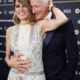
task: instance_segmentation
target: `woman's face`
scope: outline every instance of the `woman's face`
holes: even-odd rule
[[[27,20],[28,14],[28,10],[27,5],[24,5],[18,2],[18,0],[16,0],[15,5],[15,12],[17,16],[20,20]]]

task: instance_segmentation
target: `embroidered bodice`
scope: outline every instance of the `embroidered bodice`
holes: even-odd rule
[[[27,60],[28,58],[32,64],[31,65],[31,70],[30,68],[29,72],[36,72],[43,71],[42,56],[42,45],[43,47],[42,42],[42,38],[40,34],[40,28],[41,28],[38,23],[34,26],[32,26],[28,24],[26,25],[17,25],[13,27],[11,37],[11,48],[12,52],[14,52],[18,50],[19,51],[25,56],[26,56]]]

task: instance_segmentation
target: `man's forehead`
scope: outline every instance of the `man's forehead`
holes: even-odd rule
[[[34,5],[40,4],[43,2],[40,0],[30,0],[31,4],[36,4]]]

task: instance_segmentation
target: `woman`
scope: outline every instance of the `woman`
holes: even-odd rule
[[[67,19],[66,17],[61,11],[54,7],[52,7],[52,11],[55,16],[55,19],[48,20],[44,20],[36,21],[36,20],[33,14],[32,13],[31,7],[30,4],[30,0],[16,0],[15,3],[15,11],[13,19],[15,24],[14,26],[8,28],[6,32],[6,59],[5,57],[6,63],[10,66],[11,66],[10,57],[11,50],[14,54],[19,53],[23,54],[19,57],[22,59],[29,59],[27,60],[31,61],[31,67],[28,72],[25,71],[24,73],[12,67],[10,71],[8,76],[8,80],[46,80],[45,78],[42,59],[42,54],[43,40],[45,33],[45,32],[56,29],[59,26],[65,23],[66,21],[67,23]],[[54,9],[55,9],[57,13],[59,12],[59,14],[55,15],[54,13]],[[51,10],[51,7],[50,8]]]

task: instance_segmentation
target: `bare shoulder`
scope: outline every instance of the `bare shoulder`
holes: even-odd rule
[[[6,37],[10,37],[12,30],[12,28],[15,26],[11,26],[7,28],[6,31]]]
[[[6,33],[11,33],[12,29],[13,26],[9,26],[11,27],[7,28]]]

